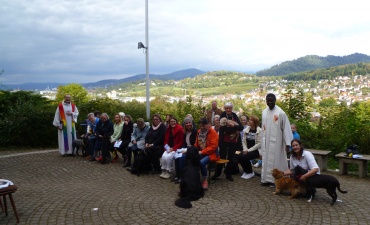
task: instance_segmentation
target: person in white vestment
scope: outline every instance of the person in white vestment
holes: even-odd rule
[[[262,113],[262,141],[261,145],[262,153],[262,159],[263,159],[261,175],[261,184],[267,184],[274,183],[274,179],[272,176],[271,172],[275,167],[281,171],[288,171],[287,152],[290,148],[291,142],[293,138],[289,120],[286,114],[280,107],[276,106],[276,96],[270,92],[266,97],[266,102],[267,106]]]
[[[77,118],[79,114],[77,107],[71,101],[71,97],[68,93],[64,97],[64,101],[58,105],[55,115],[54,119],[53,124],[58,130],[58,137],[59,151],[61,155],[71,155],[73,152],[72,146],[72,142],[76,139],[76,130],[75,125],[77,122]]]

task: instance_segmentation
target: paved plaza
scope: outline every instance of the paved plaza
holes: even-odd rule
[[[96,162],[88,162],[81,157],[63,157],[55,150],[33,152],[0,152],[0,177],[13,181],[18,186],[18,191],[13,195],[20,218],[20,224],[154,224],[306,224],[370,224],[370,178],[360,179],[353,175],[341,176],[328,172],[339,179],[342,189],[349,190],[348,194],[338,193],[338,202],[333,206],[329,205],[330,199],[325,190],[318,188],[316,198],[312,203],[308,203],[305,198],[288,199],[286,194],[277,196],[272,194],[274,188],[259,185],[260,177],[255,177],[249,180],[244,180],[234,174],[234,182],[227,181],[224,175],[215,183],[211,185],[203,198],[193,203],[193,207],[189,209],[181,209],[174,205],[179,190],[179,186],[167,180],[160,179],[158,175],[145,175],[139,176],[133,175],[121,167],[122,162],[106,165],[102,165]],[[0,210],[0,224],[16,224],[16,219],[8,200],[8,217]]]

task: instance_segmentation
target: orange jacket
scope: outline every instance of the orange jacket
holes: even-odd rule
[[[206,142],[206,146],[202,151],[201,149],[202,155],[207,155],[210,157],[210,161],[216,161],[220,158],[218,154],[216,154],[218,147],[218,140],[219,138],[217,132],[212,128],[210,128],[207,134]],[[198,141],[198,136],[197,134],[196,140],[194,144],[195,147],[200,148]],[[198,130],[198,134],[200,131],[201,130]]]

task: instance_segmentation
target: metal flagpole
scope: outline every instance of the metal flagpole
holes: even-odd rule
[[[149,88],[150,84],[149,75],[149,44],[148,25],[148,0],[146,0],[145,3],[145,26],[146,32],[145,30],[146,40],[146,114],[148,121],[150,118],[150,95]]]

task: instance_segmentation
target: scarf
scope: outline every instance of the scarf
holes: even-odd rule
[[[208,128],[206,131],[200,131],[198,134],[198,142],[200,149],[204,149],[206,146],[206,140],[208,132]]]
[[[63,134],[64,144],[64,148],[67,152],[69,149],[68,139],[67,126],[67,119],[65,115],[64,108],[63,106],[64,100],[62,104],[61,102],[59,105],[59,111],[61,119],[62,128]],[[72,115],[72,142],[74,141],[75,137],[74,138],[75,127],[75,123]],[[73,103],[69,103],[72,105],[72,112],[76,111],[75,110],[75,106]]]
[[[161,122],[156,126],[155,127],[152,123],[152,129],[155,130],[156,130],[160,127],[161,123]]]

